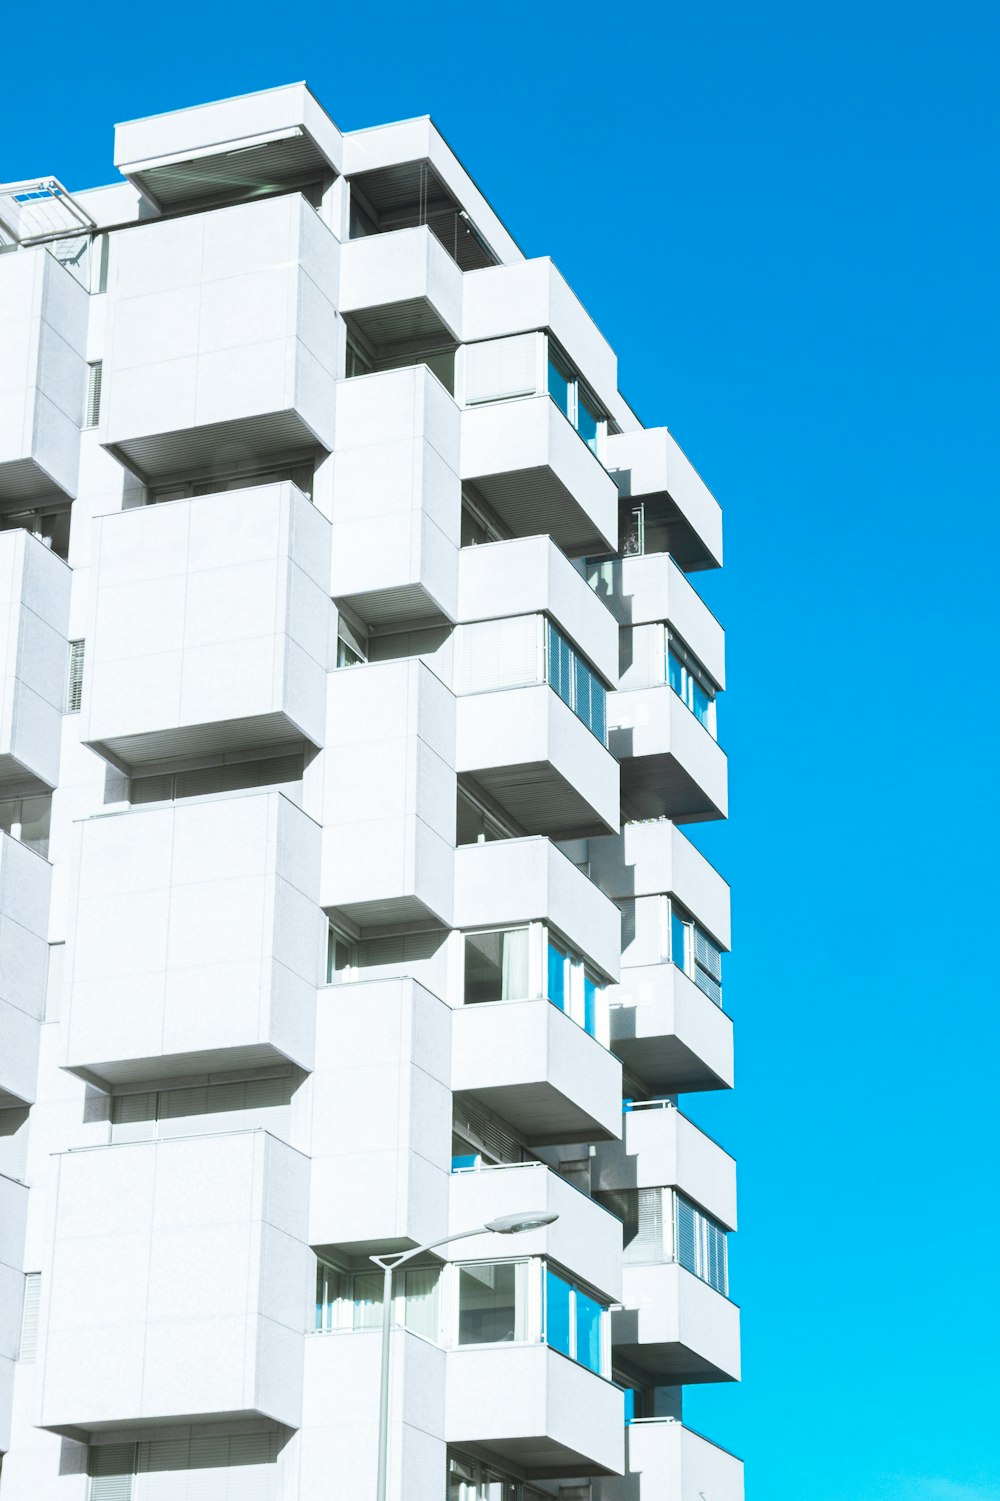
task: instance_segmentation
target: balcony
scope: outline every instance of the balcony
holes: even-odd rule
[[[329,677],[321,903],[361,928],[373,925],[429,920],[450,926],[453,900],[456,789],[454,766],[455,700],[439,678],[418,659],[406,659],[342,669]]]
[[[674,1261],[656,1264],[626,1265],[623,1272],[623,1309],[612,1314],[612,1338],[616,1356],[624,1359],[640,1373],[647,1373],[662,1384],[679,1385],[698,1382],[740,1380],[739,1309],[721,1293]]]
[[[10,1448],[10,1420],[13,1388],[14,1364],[18,1356],[24,1283],[23,1266],[23,1251],[26,1221],[28,1190],[26,1185],[0,1174],[0,1455]]]
[[[39,246],[0,256],[0,346],[4,351],[0,369],[0,503],[29,501],[42,497],[74,497],[77,492],[81,430],[87,382],[85,355],[89,307],[89,295],[45,247]]]
[[[618,634],[613,617],[549,537],[536,536],[463,548],[459,556],[457,619],[461,622],[479,621],[538,613],[549,615],[609,683],[618,682]]]
[[[664,1496],[673,1501],[744,1501],[743,1462],[679,1422],[651,1419],[631,1423],[626,1430],[626,1471],[625,1476],[598,1480],[592,1488],[593,1501],[660,1501]]]
[[[48,927],[51,868],[45,859],[8,836],[0,832],[0,1108],[15,1108],[31,1104],[35,1097],[40,1027],[44,1013],[48,959]]]
[[[405,1248],[436,1239],[447,1222],[453,1105],[449,1086],[451,1009],[412,980],[398,979],[339,985],[322,990],[319,996],[311,1137],[310,1244],[330,1254],[364,1255]]]
[[[447,1400],[445,1440],[480,1457],[518,1468],[530,1479],[568,1478],[619,1473],[623,1470],[623,1400],[621,1391],[611,1383],[544,1345],[506,1345],[452,1350],[447,1356]]]
[[[342,330],[337,310],[339,244],[303,196],[293,193],[207,212],[144,222],[118,237],[110,268],[108,320],[99,433],[101,443],[145,481],[213,465],[332,448],[335,385],[342,358]]]
[[[342,248],[339,309],[384,358],[388,359],[410,341],[456,344],[461,336],[463,275],[453,256],[428,225],[418,225],[353,239]]]
[[[620,914],[612,902],[548,839],[536,837],[462,846],[455,853],[455,926],[460,929],[503,928],[531,921],[543,921],[559,933],[603,974],[617,976],[620,950]]]
[[[632,819],[667,817],[683,824],[727,817],[728,805],[728,775],[726,754],[671,687],[663,682],[655,687],[617,692],[609,701],[609,746],[621,765],[621,801]]]
[[[560,1217],[550,1225],[518,1236],[517,1255],[548,1257],[611,1300],[621,1296],[621,1226],[618,1219],[542,1162],[528,1162],[453,1172],[451,1179],[449,1227],[457,1233],[473,1225],[525,1211],[556,1214]]]
[[[60,1213],[53,1250],[40,1426],[78,1437],[106,1429],[261,1418],[297,1428],[301,1420],[303,1330],[309,1320],[314,1261],[307,1243],[308,1160],[264,1131],[253,1131],[70,1151],[54,1158]]]
[[[123,123],[116,126],[114,161],[120,172],[160,210],[191,207],[203,201],[284,191],[328,179],[341,169],[342,141],[340,133],[304,84],[294,84]]]
[[[459,558],[461,491],[458,475],[460,430],[458,409],[438,380],[422,365],[342,381],[337,387],[337,451],[333,459],[334,477],[331,595],[351,607],[368,625],[456,616]]]
[[[88,627],[81,738],[100,754],[125,767],[221,751],[250,750],[296,739],[323,745],[331,602],[328,594],[330,526],[293,484],[285,482],[114,513],[95,521],[91,620]]]
[[[217,800],[195,801],[92,818],[78,824],[78,888],[68,941],[68,1016],[64,1023],[63,1066],[105,1089],[113,1084],[291,1062],[308,1069],[313,1061],[316,989],[322,973],[327,927],[314,897],[318,880],[320,831],[311,820],[279,792],[265,792]]]
[[[621,983],[609,992],[611,1048],[624,1065],[658,1094],[673,1094],[733,1087],[733,1027],[731,1019],[677,965],[662,963],[623,969]]]
[[[614,758],[600,741],[546,683],[462,696],[457,701],[456,771],[472,777],[526,833],[568,838],[606,834],[619,828],[619,770]]]
[[[736,1176],[734,1159],[676,1109],[660,1101],[636,1102],[625,1114],[623,1140],[599,1145],[593,1167],[594,1191],[666,1186],[675,1187],[728,1229],[736,1229]]]
[[[535,1144],[615,1139],[621,1132],[621,1076],[619,1062],[597,1040],[546,998],[466,1004],[453,1010],[451,1090],[470,1094]]]
[[[576,556],[612,551],[617,547],[617,492],[612,478],[547,394],[515,400],[488,402],[462,412],[461,478],[472,482],[503,523],[517,537],[547,534],[567,555]]]
[[[666,428],[627,431],[608,438],[607,462],[621,497],[625,550],[632,552],[669,552],[685,572],[722,566],[722,523],[720,506]]]
[[[7,627],[0,642],[0,798],[6,786],[21,794],[52,789],[58,781],[62,719],[66,699],[67,637],[71,572],[66,564],[27,531],[0,532],[0,610]]]
[[[725,688],[725,635],[721,626],[676,563],[667,553],[590,562],[587,576],[593,589],[623,628],[630,628],[631,658],[621,677],[622,688],[640,687],[663,679],[663,643],[661,626],[664,622],[681,638],[720,689]]]
[[[662,914],[652,906],[662,894],[670,894],[728,951],[731,941],[730,888],[724,879],[676,826],[666,820],[625,824],[620,837],[591,840],[589,846],[590,879],[615,901],[634,901],[637,909],[649,907],[650,916],[645,926],[656,930],[651,936],[642,934],[643,918],[637,914],[635,939],[653,963],[659,958],[662,946]],[[633,958],[625,962],[635,965],[644,960]]]
[[[298,1436],[300,1494],[319,1497],[330,1494],[330,1475],[336,1474],[338,1491],[349,1497],[373,1497],[376,1490],[380,1337],[377,1329],[343,1336],[319,1336],[306,1338],[302,1433]],[[389,1496],[416,1501],[440,1501],[445,1473],[445,1350],[399,1327],[394,1330],[389,1417]]]

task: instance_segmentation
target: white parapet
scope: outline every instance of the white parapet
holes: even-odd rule
[[[322,745],[332,604],[328,595],[330,525],[292,483],[286,482],[113,513],[96,521],[80,738],[100,752],[127,766],[232,749],[247,750],[295,739]]]
[[[260,792],[219,800],[199,800],[91,818],[77,825],[75,902],[71,911],[66,974],[68,1011],[63,1023],[63,1066],[104,1084],[288,1062],[309,1068],[313,1057],[316,989],[322,973],[326,925],[317,900],[320,832],[315,823],[279,792]]]
[[[87,387],[86,345],[89,304],[87,291],[43,246],[0,255],[0,477],[0,500],[30,500],[43,497],[72,497],[77,494],[81,431]]]
[[[308,1159],[262,1130],[128,1144],[66,1152],[57,1158],[54,1185],[60,1207],[42,1321],[43,1355],[39,1402],[41,1426],[80,1434],[112,1427],[168,1425],[201,1420],[264,1417],[295,1428],[301,1420],[303,1340],[311,1309],[313,1259],[307,1241]]]
[[[45,859],[7,835],[0,832],[0,1108],[30,1104],[35,1098],[40,1026],[44,1014],[48,955],[48,932],[51,868]]]
[[[5,625],[0,638],[0,788],[9,783],[16,792],[53,788],[58,780],[62,718],[65,709],[68,653],[67,636],[71,574],[64,562],[25,530],[0,533],[0,620]]]

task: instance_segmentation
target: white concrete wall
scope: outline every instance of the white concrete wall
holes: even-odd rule
[[[117,234],[111,261],[100,441],[125,455],[141,474],[164,474],[227,451],[233,458],[305,442],[333,448],[334,388],[342,367],[343,336],[338,313],[339,244],[302,196],[293,194],[139,225]]]
[[[607,462],[609,470],[615,475],[622,495],[636,498],[668,493],[681,514],[700,539],[705,552],[715,566],[723,566],[721,507],[667,429],[659,427],[623,432],[608,438]]]
[[[11,1410],[13,1397],[14,1367],[19,1351],[24,1280],[23,1250],[27,1212],[28,1188],[23,1184],[0,1174],[0,1455],[10,1448]]]
[[[63,1155],[57,1165],[60,1208],[43,1318],[45,1353],[39,1417],[42,1426],[59,1429],[162,1422],[208,1415],[260,1415],[297,1427],[301,1417],[303,1332],[309,1315],[311,1257],[306,1241],[308,1161],[263,1131],[204,1138],[130,1144]]]
[[[729,1229],[736,1229],[736,1180],[734,1159],[675,1108],[633,1108],[624,1114],[624,1133],[620,1142],[599,1143],[592,1166],[592,1183],[595,1190],[655,1187],[675,1187]]]
[[[657,639],[652,632],[643,632],[638,628],[649,624],[666,622],[687,645],[720,689],[725,689],[725,635],[722,627],[673,559],[666,553],[620,558],[599,566],[596,592],[623,627],[623,662],[631,663],[621,676],[622,687],[645,686],[664,678],[662,659],[659,664],[659,677],[653,676],[650,665],[643,661],[640,644]],[[631,639],[626,645],[624,628],[631,628]],[[647,675],[640,678],[639,671],[644,665]]]
[[[450,1085],[451,1009],[409,979],[321,989],[317,1009],[317,1039],[314,1072],[306,1087],[311,1104],[310,1143],[312,1183],[309,1238],[311,1245],[349,1252],[417,1244],[434,1239],[447,1223],[451,1151],[452,1105]]]
[[[593,1487],[593,1501],[658,1501],[665,1496],[677,1501],[744,1501],[743,1464],[738,1458],[677,1422],[651,1421],[630,1424],[626,1432],[627,1471],[624,1476],[598,1480]]]
[[[727,817],[728,802],[728,775],[726,755],[713,737],[668,685],[614,693],[608,704],[609,747],[622,760],[671,762],[680,774],[680,785],[653,796],[656,811],[683,821],[691,817]]]
[[[65,563],[25,530],[0,534],[0,790],[4,782],[37,783],[54,788],[58,780],[62,715],[65,707],[68,654],[67,636],[71,574]]]
[[[339,910],[363,926],[430,916],[450,925],[452,917],[456,804],[454,698],[432,671],[417,660],[402,660],[343,669],[331,676],[328,693],[324,795],[323,864],[320,901],[325,908]]]
[[[461,338],[464,276],[456,262],[427,226],[414,226],[350,241],[342,248],[339,310],[345,314],[378,307],[389,308],[396,304],[425,300],[455,339]]]
[[[709,1088],[731,1088],[734,1080],[732,1020],[674,964],[661,963],[623,969],[620,985],[609,990],[611,1045],[618,1057],[659,1095]]]
[[[458,621],[465,622],[502,618],[542,612],[550,616],[610,686],[618,685],[618,634],[613,617],[550,538],[539,536],[464,548],[459,556]]]
[[[87,380],[85,349],[89,304],[87,293],[43,246],[0,256],[0,436],[0,499],[29,499],[40,496],[75,496],[77,492],[80,444]]]
[[[245,749],[304,737],[316,745],[323,744],[327,669],[333,616],[328,592],[330,525],[294,486],[287,482],[120,512],[97,519],[95,530],[80,737],[130,765],[219,749]]]
[[[317,901],[320,832],[315,824],[280,793],[246,793],[218,801],[197,800],[84,820],[78,827],[75,861],[76,895],[68,934],[62,1064],[90,1078],[118,1082],[290,1061],[308,1068],[313,1061],[316,987],[323,972],[327,928]]]
[[[344,380],[337,387],[337,449],[333,462],[333,510],[331,595],[347,601],[365,621],[413,618],[425,613],[440,613],[454,620],[457,603],[461,502],[459,471],[460,418],[453,400],[426,367],[419,366]]]
[[[636,907],[649,913],[648,927],[658,926],[660,919],[655,897],[660,894],[672,894],[727,951],[731,944],[730,886],[676,826],[665,820],[625,824],[619,836],[589,840],[590,879],[613,899],[636,899]],[[623,952],[623,964],[658,962],[660,950],[643,958],[627,958]],[[661,935],[651,933],[650,950]]]
[[[0,1107],[29,1103],[35,1099],[40,1023],[44,1013],[48,954],[48,933],[51,868],[46,860],[8,836],[0,832]]]
[[[623,1276],[622,1311],[612,1314],[613,1342],[626,1347],[659,1347],[663,1356],[652,1356],[653,1369],[662,1358],[661,1370],[673,1370],[683,1379],[739,1380],[740,1372],[740,1352],[739,1309],[734,1303],[676,1262],[625,1266]]]

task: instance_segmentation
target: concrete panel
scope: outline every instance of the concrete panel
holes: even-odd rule
[[[529,1478],[564,1477],[622,1472],[624,1464],[623,1394],[615,1386],[546,1346],[491,1346],[448,1352],[446,1440],[458,1446],[474,1444],[482,1452],[521,1467]]]
[[[623,1273],[622,1310],[612,1313],[612,1339],[616,1352],[634,1366],[671,1385],[693,1382],[740,1380],[739,1308],[722,1294],[678,1264],[672,1263],[625,1266]]]
[[[0,1108],[30,1104],[35,1099],[40,1025],[44,1012],[49,949],[47,940],[52,867],[43,858],[5,834],[0,834]]]
[[[616,901],[666,894],[674,896],[716,940],[727,951],[731,943],[730,886],[676,826],[665,820],[625,824],[620,836],[590,840],[588,848],[591,880]]]
[[[626,1111],[622,1141],[599,1144],[591,1169],[594,1190],[663,1187],[675,1187],[732,1231],[736,1228],[736,1176],[734,1159],[675,1108],[653,1106]]]
[[[667,623],[686,644],[720,689],[725,689],[725,635],[722,627],[674,560],[666,553],[615,559],[592,567],[591,577],[594,590],[625,630],[654,622]],[[651,677],[633,683],[623,672],[622,687],[646,686],[658,679]],[[658,681],[663,679],[663,665],[661,661]]]
[[[466,622],[545,612],[551,617],[611,687],[618,684],[618,636],[613,617],[551,539],[539,536],[466,548],[461,551],[459,570],[458,620]]]
[[[727,817],[728,783],[727,758],[719,745],[666,682],[658,686],[614,693],[608,702],[609,746],[621,764],[622,803],[633,818],[667,817],[683,823]]]
[[[723,559],[721,508],[676,442],[665,427],[627,431],[609,437],[606,462],[624,499],[666,495],[673,504],[683,536],[683,552],[692,568],[721,567]]]
[[[311,1089],[310,1153],[313,1161],[309,1243],[357,1254],[415,1245],[438,1237],[447,1221],[452,1117],[450,1083],[451,1009],[411,980],[388,980],[359,986],[329,987],[320,992],[317,1015],[317,1051]],[[378,1049],[371,1049],[371,1037],[378,1037]]]
[[[0,256],[0,409],[0,500],[30,500],[45,496],[75,496],[77,492],[80,446],[87,381],[85,354],[89,308],[88,294],[45,248],[40,246]]]
[[[280,793],[271,792],[109,815],[80,822],[77,835],[77,894],[70,922],[66,969],[68,1012],[63,1021],[63,1066],[104,1084],[283,1062],[310,1067],[313,1055],[315,994],[324,959],[327,926],[314,895],[318,878],[320,835],[316,825]]]
[[[303,1332],[310,1312],[312,1256],[307,1244],[308,1161],[263,1131],[216,1136],[130,1144],[66,1153],[55,1158],[60,1211],[48,1288],[44,1363],[39,1401],[41,1426],[71,1432],[233,1417],[266,1417],[295,1427],[301,1418]]]
[[[382,309],[390,316],[394,305],[420,303],[426,306],[425,315],[437,320],[446,336],[450,334],[456,340],[461,338],[464,276],[459,267],[428,227],[418,226],[369,236],[349,242],[342,248],[339,310],[347,315],[365,310]]]
[[[300,738],[322,745],[332,606],[327,593],[330,526],[293,484],[288,482],[119,512],[96,521],[80,738],[100,752],[128,765],[217,750],[246,750]]]
[[[733,1086],[733,1021],[674,964],[664,963],[623,969],[620,985],[608,991],[612,1050],[632,1072],[658,1094],[672,1094]]]
[[[593,1501],[658,1501],[667,1495],[674,1501],[744,1501],[743,1461],[678,1422],[662,1420],[650,1420],[631,1423],[626,1431],[626,1475],[596,1480],[592,1489]]]
[[[456,1008],[453,1015],[452,1091],[472,1094],[535,1143],[612,1139],[621,1135],[621,1074],[616,1058],[581,1027],[546,999],[475,1004]]]

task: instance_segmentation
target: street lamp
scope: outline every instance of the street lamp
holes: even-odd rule
[[[377,1501],[386,1501],[388,1458],[388,1422],[390,1379],[393,1278],[395,1270],[403,1263],[424,1252],[450,1242],[488,1232],[507,1235],[522,1233],[549,1225],[559,1218],[557,1213],[523,1212],[505,1215],[463,1232],[448,1234],[404,1252],[393,1255],[372,1255],[368,1258],[383,1270],[383,1300],[378,1455]]]

